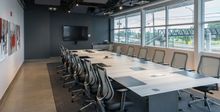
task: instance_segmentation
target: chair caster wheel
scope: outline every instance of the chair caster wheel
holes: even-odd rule
[[[178,109],[179,112],[183,112],[183,109]]]
[[[178,97],[178,100],[182,100],[182,98],[180,97]]]
[[[71,100],[71,103],[74,103],[74,100]]]
[[[188,107],[191,107],[191,104],[188,104]]]

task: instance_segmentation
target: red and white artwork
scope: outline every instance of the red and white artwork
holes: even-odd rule
[[[1,18],[0,19],[0,61],[4,60],[7,56],[12,54],[20,48],[20,26],[8,21]]]

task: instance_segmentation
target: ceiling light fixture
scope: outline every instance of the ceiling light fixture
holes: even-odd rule
[[[78,2],[76,5],[77,6],[79,6]]]
[[[58,9],[55,7],[49,7],[48,10],[51,11],[56,11]]]
[[[122,10],[123,8],[123,6],[119,6],[119,10]]]
[[[54,11],[56,11],[58,9],[54,7],[53,10]]]
[[[69,13],[71,13],[70,9],[68,12]]]
[[[51,7],[48,8],[50,11],[54,9]]]

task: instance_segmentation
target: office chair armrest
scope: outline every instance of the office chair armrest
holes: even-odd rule
[[[191,69],[184,69],[187,71],[191,72],[195,72],[195,70]]]
[[[168,66],[170,64],[166,63],[161,64],[163,65],[167,65]]]
[[[129,90],[125,88],[121,89],[115,90],[122,93],[124,92],[127,92]]]
[[[183,68],[178,68],[182,70],[186,70],[186,68],[182,67]]]
[[[152,61],[152,59],[145,59],[145,61]]]

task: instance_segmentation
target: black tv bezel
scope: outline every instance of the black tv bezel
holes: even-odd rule
[[[88,34],[88,26],[81,26],[67,25],[62,25],[62,41],[68,42],[72,42],[83,41],[87,41],[89,37],[88,36],[89,32]],[[65,26],[76,27],[83,27],[87,28],[87,38],[86,39],[82,38],[78,38],[78,40],[64,40],[64,28]]]

